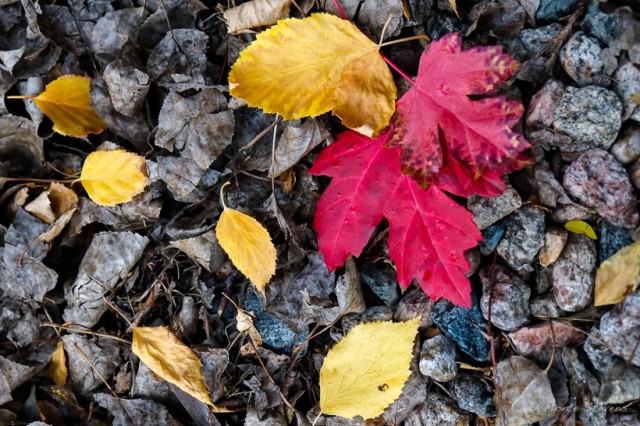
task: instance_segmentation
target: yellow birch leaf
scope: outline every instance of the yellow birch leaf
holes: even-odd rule
[[[131,201],[134,196],[142,192],[147,185],[148,177],[145,161],[143,157],[123,150],[99,150],[90,154],[86,159],[81,172],[80,180],[88,195],[97,205],[110,206]]]
[[[577,221],[571,221],[567,222],[564,226],[568,231],[579,234],[585,234],[589,238],[595,240],[598,238],[594,230],[587,222],[581,221],[575,220]]]
[[[68,370],[66,364],[66,357],[62,340],[57,342],[56,348],[52,354],[51,358],[45,369],[45,373],[57,386],[64,386],[66,383],[68,375]]]
[[[53,122],[53,130],[63,135],[77,137],[84,137],[91,133],[101,133],[107,126],[94,109],[91,103],[90,92],[90,78],[76,75],[65,75],[53,81],[47,85],[44,92],[32,99],[43,113]]]
[[[251,106],[259,107],[268,113],[279,113],[287,120],[319,115],[331,110],[342,119],[346,126],[362,132],[368,136],[374,136],[387,126],[395,108],[396,89],[391,73],[378,52],[379,46],[364,35],[353,23],[328,14],[317,13],[303,19],[285,19],[257,36],[256,41],[243,51],[229,74],[230,94],[243,99]]]
[[[176,386],[198,400],[212,407],[215,412],[229,412],[225,409],[215,406],[203,381],[203,375],[201,371],[202,363],[198,356],[175,336],[167,327],[160,326],[156,327],[134,327],[133,331],[132,352],[152,371],[164,380]]]
[[[596,277],[594,293],[594,306],[600,306],[619,303],[624,299],[624,297],[637,289],[640,282],[640,242],[637,242],[621,249],[602,263],[596,273]]]
[[[356,325],[351,332],[333,347],[326,356],[320,374],[320,408],[323,414],[336,415],[347,418],[362,416],[365,420],[379,416],[385,409],[401,395],[403,387],[410,375],[410,364],[413,354],[414,339],[418,330],[419,318],[410,321],[397,323],[389,322],[376,322]]]
[[[236,268],[247,277],[261,293],[265,295],[265,287],[271,277],[275,274],[277,253],[267,230],[255,219],[238,211],[225,207],[216,226],[216,236],[220,245],[227,254]]]

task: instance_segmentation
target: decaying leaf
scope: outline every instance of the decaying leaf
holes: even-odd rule
[[[288,17],[290,8],[291,0],[251,0],[240,5],[229,9],[224,12],[224,18],[227,24],[228,33],[232,34],[236,34],[252,28],[271,25],[276,23],[277,21]]]
[[[203,234],[190,238],[177,240],[170,243],[170,246],[177,248],[189,256],[191,259],[199,264],[208,271],[211,271],[209,266],[212,251],[216,244],[216,236],[214,231],[210,231]]]
[[[57,385],[64,386],[66,383],[68,375],[68,370],[66,364],[66,358],[63,341],[59,341],[56,346],[56,348],[52,354],[51,359],[45,370],[46,375]]]
[[[32,99],[36,104],[52,121],[54,130],[63,135],[77,137],[84,137],[91,133],[100,133],[108,127],[95,111],[91,103],[90,90],[91,78],[75,75],[65,75],[53,81],[47,85],[44,92]]]
[[[640,283],[640,242],[637,242],[621,249],[601,264],[596,273],[596,277],[594,295],[594,306],[600,306],[614,304],[621,302],[625,296],[635,291]]]
[[[237,269],[250,279],[257,289],[264,294],[266,285],[270,279],[275,274],[277,253],[268,231],[255,219],[236,210],[225,207],[216,226],[216,234],[219,243]]]
[[[316,13],[305,19],[286,19],[257,36],[257,40],[242,52],[229,74],[230,94],[244,100],[251,106],[259,107],[268,113],[279,113],[287,120],[319,115],[330,110],[342,119],[344,125],[368,136],[376,135],[387,126],[393,113],[396,90],[391,73],[378,51],[380,47],[364,35],[353,23],[328,14]]]
[[[380,415],[384,409],[400,396],[403,387],[410,375],[410,364],[413,354],[414,339],[418,330],[420,317],[410,321],[398,323],[388,322],[377,322],[360,324],[355,327],[329,351],[320,372],[320,408],[323,413],[350,418],[361,416],[366,420]]]
[[[81,172],[80,180],[92,201],[99,205],[110,206],[131,201],[134,196],[142,192],[147,185],[148,175],[144,158],[138,155],[122,150],[100,150],[90,154],[86,159]]]
[[[202,362],[194,352],[177,338],[167,327],[134,327],[133,333],[132,350],[150,370],[162,378],[200,401],[209,405],[215,412],[226,412],[226,410],[215,406],[204,383],[201,370]]]
[[[564,226],[565,229],[571,232],[579,234],[584,234],[589,238],[595,240],[598,238],[593,228],[587,223],[583,221],[577,220],[567,222]]]
[[[78,197],[74,191],[57,182],[53,182],[47,191],[42,192],[37,198],[25,206],[25,210],[37,217],[47,224],[51,224],[60,217],[78,204]]]

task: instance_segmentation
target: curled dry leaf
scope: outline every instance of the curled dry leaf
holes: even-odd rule
[[[53,129],[64,136],[84,137],[91,133],[101,133],[107,126],[94,109],[91,103],[90,90],[91,78],[75,75],[65,75],[53,81],[46,86],[45,91],[36,97],[31,98],[36,104],[53,123]]]
[[[287,120],[320,115],[330,110],[342,119],[344,125],[368,136],[374,136],[387,126],[393,113],[396,90],[392,75],[378,51],[380,47],[364,35],[353,23],[328,14],[316,13],[305,19],[286,19],[257,36],[256,41],[243,51],[229,74],[230,94],[246,101],[250,106],[259,107],[268,113],[279,113]]]
[[[204,383],[202,371],[202,362],[194,352],[177,338],[167,327],[160,327],[134,327],[133,333],[132,352],[151,370],[157,375],[202,402],[209,405],[215,412],[228,412],[225,409],[215,406]]]
[[[400,396],[404,385],[410,375],[410,363],[413,356],[414,341],[418,328],[420,317],[410,321],[398,323],[388,322],[375,322],[357,325],[339,342],[329,351],[320,372],[320,408],[323,413],[350,418],[361,416],[366,420],[382,414],[385,408]]]
[[[65,354],[63,341],[59,341],[57,344],[49,362],[45,369],[46,374],[57,386],[63,386],[67,383],[68,371],[66,364],[66,354]]]
[[[216,235],[219,243],[237,269],[250,279],[257,289],[264,295],[266,285],[270,279],[275,274],[277,253],[268,231],[255,219],[238,211],[229,208],[225,208],[216,226]]]
[[[621,249],[601,264],[596,273],[596,278],[594,294],[594,302],[595,306],[600,306],[619,303],[629,294],[636,290],[640,282],[640,242],[637,242]]]
[[[227,24],[227,29],[230,34],[237,34],[251,28],[275,24],[277,21],[288,17],[290,8],[291,0],[252,0],[227,10],[224,13],[224,18]]]
[[[91,153],[86,159],[81,172],[80,180],[92,201],[101,206],[110,206],[131,201],[134,196],[142,192],[147,185],[148,175],[144,158],[138,155],[122,150],[103,150]]]

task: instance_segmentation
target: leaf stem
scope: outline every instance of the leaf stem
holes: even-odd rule
[[[48,179],[26,178],[0,177],[0,181],[11,182],[23,182],[46,183],[74,183],[80,179]]]
[[[227,208],[227,206],[224,199],[224,188],[228,185],[230,185],[230,182],[228,181],[221,186],[220,191],[220,200],[224,210],[225,209]]]
[[[13,95],[11,96],[7,96],[6,99],[34,99],[34,97],[33,96],[21,95]]]
[[[341,18],[345,20],[349,20],[348,19],[346,15],[342,9],[338,2],[338,0],[333,0],[333,3],[337,10]]]
[[[414,36],[408,37],[395,40],[389,41],[383,43],[381,42],[378,46],[383,47],[399,43],[423,39],[421,40],[431,41],[430,37],[426,35],[416,35]]]
[[[413,85],[415,84],[415,80],[414,80],[408,75],[403,71],[394,63],[387,57],[381,52],[379,52],[379,53],[387,64],[393,69],[410,83]]]

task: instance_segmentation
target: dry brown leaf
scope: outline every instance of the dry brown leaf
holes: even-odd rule
[[[64,349],[64,345],[62,341],[58,341],[56,348],[52,354],[51,358],[45,369],[45,373],[57,386],[63,386],[67,383],[68,371],[66,364],[66,355]]]
[[[74,191],[54,181],[47,191],[43,192],[34,200],[25,206],[25,210],[37,217],[44,222],[48,224],[52,224],[56,220],[65,213],[76,206],[78,202],[78,198]]]
[[[61,216],[51,225],[49,229],[38,237],[39,240],[48,243],[52,242],[64,229],[71,219],[78,208],[73,208]]]
[[[223,16],[227,24],[228,33],[233,34],[237,34],[256,27],[274,25],[277,21],[288,17],[290,8],[291,0],[252,0],[225,11]]]
[[[600,306],[619,303],[629,294],[636,290],[640,282],[640,242],[637,242],[621,249],[602,263],[596,273],[596,279],[594,293],[594,306]]]

